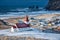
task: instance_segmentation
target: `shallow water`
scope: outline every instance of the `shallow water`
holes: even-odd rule
[[[60,14],[60,11],[34,11],[30,12],[7,12],[6,14],[2,14],[1,12],[0,17],[0,18],[5,19],[3,18],[8,18],[12,16],[13,17],[24,16],[24,15],[35,16],[43,14]]]
[[[25,29],[20,28],[19,30],[21,31],[13,32],[11,34],[10,29],[2,30],[0,30],[1,33],[0,34],[2,36],[17,36],[30,37],[41,38],[45,39],[54,40],[59,40],[60,38],[60,34],[53,33],[49,33],[48,31],[48,33],[44,32],[41,32],[40,30],[32,28],[26,28],[28,29],[24,28]],[[15,30],[16,30],[16,29],[15,28]]]

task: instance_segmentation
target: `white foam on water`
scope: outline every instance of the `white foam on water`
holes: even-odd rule
[[[7,17],[7,19],[11,17],[15,17],[22,16],[26,15],[33,16],[44,14],[60,14],[60,11],[34,11],[36,12],[33,11],[31,12],[7,12],[7,14],[1,15],[0,14],[0,19],[6,19]]]
[[[0,31],[0,35],[9,36],[20,36],[31,37],[40,38],[52,40],[60,40],[60,34],[50,33],[39,32],[39,31],[33,28],[28,29],[30,28],[28,28],[23,30],[22,29],[21,27],[20,31],[11,33],[10,30],[11,29],[1,30]],[[31,31],[26,31],[29,30],[32,29]]]

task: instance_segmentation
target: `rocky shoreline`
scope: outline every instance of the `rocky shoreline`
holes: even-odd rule
[[[60,0],[49,0],[48,5],[46,7],[47,10],[52,10],[56,11],[60,10]]]
[[[37,25],[31,25],[31,27],[33,27],[33,28],[39,28],[39,25],[40,25],[39,20],[44,19],[48,20],[49,19],[53,18],[53,17],[59,17],[60,16],[60,14],[43,14],[43,15],[34,16],[33,17],[31,16],[29,17],[29,20],[30,20],[31,24],[35,22],[37,22]],[[3,21],[0,19],[0,29],[7,29],[13,26],[9,24],[15,24],[15,23],[18,23],[18,20],[22,20],[23,21],[24,17],[10,18],[9,19],[3,19]],[[49,26],[46,26],[47,29]],[[31,19],[31,18],[35,18],[35,19]],[[54,19],[51,19],[54,20]],[[56,18],[55,19],[56,19]]]
[[[60,33],[60,26],[59,27],[55,25],[53,26],[53,25],[47,25],[46,27],[43,23],[43,26],[41,26],[41,24],[39,23],[40,21],[38,21],[43,19],[44,20],[44,19],[50,19],[54,21],[54,19],[53,18],[55,18],[56,19],[56,17],[59,17],[60,16],[60,14],[43,14],[43,15],[34,16],[32,17],[33,16],[29,17],[30,23],[31,24],[30,26],[33,28],[36,28],[36,29],[43,30],[44,32],[46,32],[46,33],[56,33],[57,32],[59,34]],[[3,19],[3,21],[0,19],[0,30],[3,30],[3,29],[10,29],[12,27],[12,25],[10,25],[10,23],[14,24],[18,22],[18,20],[22,20],[23,21],[24,17],[16,17],[16,18]],[[34,38],[34,37],[21,37],[21,36],[2,36],[2,35],[0,36],[0,40],[48,40],[48,39],[43,39],[43,38]],[[49,22],[49,21],[46,21]],[[32,22],[34,22],[32,23]],[[53,29],[51,30],[51,29]],[[52,30],[54,30],[52,31]],[[52,18],[52,19],[51,18]],[[35,24],[34,23],[35,23]]]

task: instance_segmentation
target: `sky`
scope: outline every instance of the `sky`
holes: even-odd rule
[[[25,7],[32,5],[38,5],[42,7],[47,5],[48,1],[49,0],[0,0],[0,6],[27,6]]]

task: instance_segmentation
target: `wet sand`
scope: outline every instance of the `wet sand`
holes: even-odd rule
[[[49,40],[47,39],[38,38],[30,37],[26,37],[14,36],[0,36],[0,40]]]

